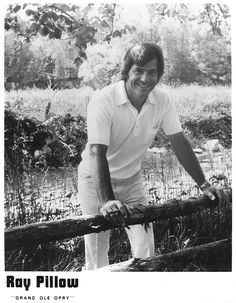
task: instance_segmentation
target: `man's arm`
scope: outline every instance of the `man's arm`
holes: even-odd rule
[[[106,151],[107,153],[108,146],[100,144],[90,144],[89,147],[89,151],[91,170],[92,177],[94,184],[96,190],[100,201],[102,205],[106,202],[110,200],[115,200],[115,197],[112,188],[111,184],[109,168],[106,156]]]
[[[109,168],[108,163],[106,156],[106,151],[107,153],[108,146],[100,144],[89,144],[89,153],[92,179],[102,207],[101,207],[100,211],[105,218],[114,223],[117,224],[125,225],[125,220],[130,212],[126,206],[120,201],[115,199],[111,184]]]
[[[211,200],[212,200],[216,199],[212,192],[213,190],[213,192],[218,194],[218,195],[220,199],[222,194],[217,191],[215,187],[210,184],[206,179],[199,162],[189,142],[182,132],[180,132],[173,135],[169,135],[168,137],[170,141],[173,148],[174,152],[178,159],[181,164],[202,190],[204,194],[208,196]]]
[[[172,146],[174,152],[178,159],[180,163],[189,174],[200,187],[205,181],[205,177],[199,162],[189,142],[182,132],[177,133],[172,135],[169,135],[168,138]]]
[[[181,164],[202,190],[204,194],[208,196],[212,200],[216,199],[214,194],[218,194],[217,195],[219,199],[219,205],[221,209],[221,205],[224,200],[224,194],[222,190],[217,188],[207,181],[206,180],[203,172],[199,162],[189,142],[182,132],[180,132],[173,135],[169,135],[168,137],[170,141],[174,151],[178,159]]]

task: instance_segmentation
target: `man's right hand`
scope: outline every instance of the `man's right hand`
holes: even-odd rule
[[[100,210],[101,214],[109,221],[117,225],[126,226],[126,222],[125,221],[132,212],[130,211],[128,207],[124,205],[125,204],[118,200],[109,200],[109,201],[103,204]]]

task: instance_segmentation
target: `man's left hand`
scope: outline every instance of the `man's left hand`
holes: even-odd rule
[[[224,194],[224,192],[222,188],[217,186],[214,186],[209,183],[208,183],[203,187],[201,187],[202,192],[203,190],[203,195],[208,196],[213,202],[216,198],[216,196],[218,197],[219,201],[219,208],[222,209],[222,206],[225,199]]]

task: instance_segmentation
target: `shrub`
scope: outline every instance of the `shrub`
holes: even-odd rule
[[[31,119],[26,117],[22,118],[19,117],[9,109],[5,109],[5,170],[6,174],[12,173],[13,175],[17,172],[22,173],[27,170],[37,167],[45,168],[47,166],[55,166],[53,167],[65,166],[72,162],[73,165],[77,165],[81,159],[80,155],[87,138],[86,123],[85,118],[79,115],[73,117],[69,114],[63,117],[61,116],[51,118],[45,123],[40,122],[32,118]],[[35,152],[40,150],[42,152],[35,155]]]

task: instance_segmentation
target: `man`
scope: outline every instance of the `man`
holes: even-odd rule
[[[143,205],[147,204],[144,187],[140,175],[141,161],[144,154],[152,142],[160,126],[169,138],[176,155],[182,165],[200,187],[211,199],[216,199],[211,191],[210,184],[206,180],[198,161],[188,141],[183,134],[181,126],[173,101],[169,99],[168,95],[156,86],[164,72],[164,59],[160,47],[152,43],[136,44],[128,50],[124,58],[124,63],[122,71],[122,80],[96,92],[89,104],[87,121],[88,129],[88,142],[82,156],[82,160],[78,172],[78,191],[83,215],[101,213],[105,218],[117,224],[125,226],[125,220],[132,212],[132,207],[139,204]],[[85,235],[85,247],[86,269],[90,270],[109,265],[108,255],[110,231]],[[136,225],[126,228],[134,258],[145,258],[154,256],[154,241],[152,224],[146,231],[142,225]]]

